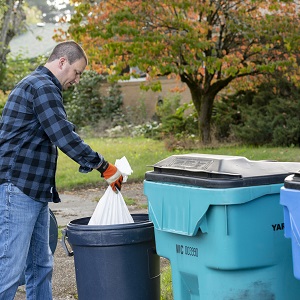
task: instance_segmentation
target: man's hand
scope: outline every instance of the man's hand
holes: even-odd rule
[[[121,190],[122,180],[123,182],[123,177],[120,171],[113,165],[105,161],[103,161],[102,165],[97,169],[101,174],[101,175],[112,188],[114,191]]]

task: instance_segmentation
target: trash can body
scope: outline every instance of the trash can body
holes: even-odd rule
[[[106,226],[98,225],[87,225],[90,218],[84,218],[72,221],[67,226],[66,234],[68,241],[72,248],[74,253],[74,258],[78,296],[80,300],[96,300],[100,299],[107,300],[130,300],[134,299],[149,300],[160,300],[160,257],[156,254],[153,223],[148,220],[148,215],[140,215],[132,215],[135,222],[131,224],[113,225]]]
[[[236,157],[191,155],[177,157],[180,162],[180,170],[171,167],[169,161],[154,166],[154,172],[146,173],[144,184],[144,192],[147,197],[149,206],[149,218],[154,223],[157,254],[170,260],[172,272],[173,292],[174,300],[213,300],[218,299],[243,300],[265,300],[269,299],[284,300],[295,300],[299,298],[300,292],[300,285],[291,272],[292,268],[291,246],[284,237],[284,225],[282,208],[279,204],[279,193],[283,184],[285,168],[279,169],[283,174],[273,174],[270,165],[266,162],[270,176],[264,175],[262,162],[259,163],[259,168],[253,163]],[[189,173],[187,166],[198,163],[200,167],[200,173],[194,170]],[[238,172],[238,163],[244,171],[252,169],[250,176],[244,176]],[[218,161],[218,171],[208,171],[207,164],[211,166]],[[287,169],[297,169],[299,164],[292,165],[288,163]],[[171,157],[174,165],[177,158]],[[230,176],[231,165],[234,170]]]
[[[296,173],[289,176],[284,180],[284,185],[281,189],[280,194],[280,204],[283,206],[285,227],[284,232],[285,237],[291,239],[292,250],[293,262],[293,270],[295,278],[300,279],[300,173]]]

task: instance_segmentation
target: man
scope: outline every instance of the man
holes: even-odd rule
[[[68,121],[63,104],[61,91],[79,82],[81,76],[88,62],[84,51],[75,41],[68,41],[59,44],[54,48],[45,66],[40,66],[32,73],[19,82],[10,94],[2,114],[0,125],[0,300],[13,300],[18,287],[20,277],[25,269],[26,292],[27,300],[45,300],[52,299],[52,280],[53,259],[49,246],[49,216],[48,201],[60,202],[55,183],[55,176],[57,157],[57,147],[80,165],[79,172],[89,172],[96,168],[114,190],[121,188],[123,178],[115,166],[104,160],[103,156],[94,151],[75,133],[73,124]]]

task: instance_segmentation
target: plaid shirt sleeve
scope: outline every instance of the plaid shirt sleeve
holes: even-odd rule
[[[56,85],[44,85],[37,90],[37,94],[33,101],[33,108],[39,122],[52,143],[60,149],[67,155],[75,161],[81,166],[80,171],[83,172],[88,172],[99,165],[103,159],[101,155],[94,151],[78,136],[74,130],[74,125],[68,121],[62,101],[61,93],[57,89]]]

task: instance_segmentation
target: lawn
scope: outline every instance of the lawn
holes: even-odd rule
[[[114,163],[115,160],[125,156],[129,162],[134,173],[129,177],[128,181],[142,181],[146,172],[153,169],[153,164],[165,158],[175,154],[192,153],[215,154],[243,156],[251,160],[268,160],[287,161],[300,162],[300,151],[298,148],[262,147],[229,146],[209,148],[204,147],[192,150],[183,150],[169,151],[165,149],[164,142],[149,139],[139,138],[94,138],[86,139],[85,142],[91,146],[96,151],[100,153],[110,162]],[[58,163],[57,175],[56,179],[58,190],[64,190],[80,188],[91,185],[95,186],[99,184],[105,184],[98,172],[94,171],[87,174],[78,173],[78,164],[67,157],[64,153],[60,152]]]

